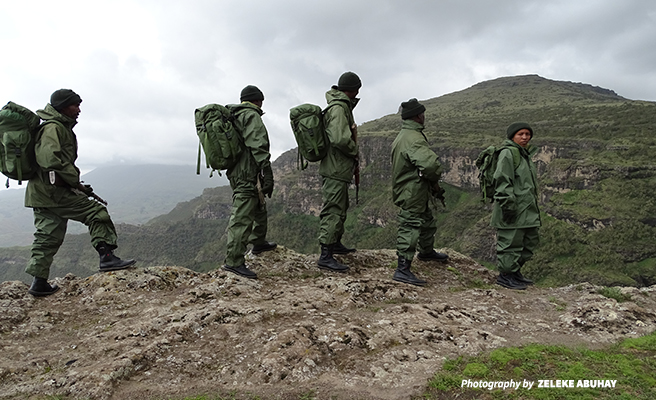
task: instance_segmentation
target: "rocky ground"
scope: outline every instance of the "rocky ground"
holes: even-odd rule
[[[494,274],[467,257],[446,249],[452,259],[446,264],[414,261],[415,268],[430,284],[422,289],[390,280],[396,260],[394,250],[361,251],[341,258],[352,270],[343,275],[322,272],[315,267],[316,258],[281,248],[247,260],[260,277],[256,282],[218,270],[204,274],[177,267],[138,268],[80,278],[71,275],[53,280],[63,288],[56,295],[39,299],[29,296],[26,284],[16,281],[0,283],[0,399],[37,399],[49,395],[72,399],[175,399],[206,393],[247,393],[255,399],[297,399],[310,392],[317,399],[407,399],[421,395],[428,380],[447,357],[476,354],[499,347],[532,343],[599,346],[653,332],[656,327],[656,287],[622,289],[632,300],[620,303],[596,293],[598,288],[588,284],[556,288],[531,288],[525,291],[512,291],[493,285]]]

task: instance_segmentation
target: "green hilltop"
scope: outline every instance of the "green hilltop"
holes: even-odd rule
[[[447,207],[435,206],[439,227],[435,244],[437,248],[449,247],[473,257],[493,269],[495,231],[489,227],[490,207],[481,203],[477,185],[477,171],[473,163],[480,150],[503,141],[506,127],[514,121],[529,121],[535,132],[533,143],[542,149],[535,159],[538,167],[543,224],[540,247],[534,259],[525,266],[526,273],[544,285],[560,285],[585,281],[597,284],[643,286],[656,284],[656,140],[656,103],[625,99],[611,90],[580,83],[554,81],[533,75],[495,79],[477,84],[467,89],[432,99],[420,99],[426,106],[426,135],[444,166]],[[201,271],[219,268],[225,256],[226,226],[230,211],[231,194],[229,186],[205,190],[201,196],[178,205],[174,210],[141,226],[120,225],[120,255],[139,258],[141,265],[178,265]],[[400,127],[400,115],[394,113],[363,124],[358,128],[361,144],[361,187],[357,206],[353,189],[344,242],[362,249],[395,248],[397,210],[391,202],[390,146]],[[318,212],[321,206],[320,183],[316,162],[306,171],[297,171],[295,149],[282,154],[274,163],[276,187],[268,206],[270,239],[298,252],[317,253]],[[68,237],[56,260],[54,273],[60,275],[71,270],[80,275],[95,272],[96,259],[85,234]],[[0,263],[5,279],[16,276],[24,249],[0,249]]]

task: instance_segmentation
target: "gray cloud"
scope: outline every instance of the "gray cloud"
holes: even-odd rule
[[[237,103],[241,88],[253,83],[265,92],[264,111],[275,156],[295,145],[288,121],[288,109],[305,101],[325,105],[324,94],[344,70],[356,71],[362,78],[361,102],[355,112],[357,122],[364,122],[396,111],[400,102],[412,97],[425,99],[464,89],[483,80],[512,75],[537,74],[550,79],[576,81],[609,88],[630,99],[656,100],[656,4],[648,0],[528,1],[376,1],[252,0],[248,2],[123,0],[107,3],[66,1],[54,2],[27,0],[0,15],[0,47],[21,54],[0,65],[0,91],[3,101],[12,100],[34,109],[44,106],[53,90],[69,86],[80,93],[84,101],[77,131],[80,142],[80,163],[84,168],[115,161],[189,164],[195,162],[197,143],[193,125],[193,109],[207,103]],[[23,13],[26,5],[35,12]]]

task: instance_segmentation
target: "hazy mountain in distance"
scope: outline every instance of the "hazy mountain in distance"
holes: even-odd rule
[[[99,167],[81,177],[83,181],[92,185],[96,193],[109,203],[108,209],[115,223],[142,224],[159,215],[168,213],[180,202],[200,196],[205,188],[228,185],[227,177],[215,175],[210,179],[208,170],[203,169],[200,175],[196,175],[195,166],[161,165],[116,165]],[[32,211],[24,206],[24,189],[12,190],[0,190],[0,247],[29,245],[32,240],[33,229]],[[81,233],[86,231],[86,227],[76,222],[70,222],[68,233]],[[11,187],[17,187],[16,181],[10,181]]]

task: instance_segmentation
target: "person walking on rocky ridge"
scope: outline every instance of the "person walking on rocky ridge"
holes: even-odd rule
[[[348,191],[348,185],[352,180],[358,166],[358,157],[359,149],[357,139],[357,129],[354,119],[353,110],[360,100],[357,96],[362,85],[360,78],[354,72],[345,72],[340,77],[337,85],[332,86],[325,96],[328,103],[328,107],[324,115],[324,125],[329,143],[327,155],[322,159],[319,168],[319,172],[322,177],[322,191],[323,205],[320,214],[320,225],[319,240],[321,248],[321,254],[317,264],[322,269],[338,272],[344,272],[348,271],[348,266],[340,263],[334,258],[332,254],[346,254],[357,251],[352,248],[348,248],[342,244],[342,237],[349,204]]]
[[[245,265],[245,253],[249,243],[253,244],[251,252],[256,255],[276,248],[277,244],[266,240],[268,224],[265,196],[272,197],[274,182],[270,159],[270,145],[268,133],[261,117],[264,113],[262,109],[264,98],[262,91],[256,86],[248,85],[241,91],[240,98],[241,103],[236,105],[232,104],[227,106],[234,116],[236,129],[242,136],[245,149],[235,166],[226,171],[233,193],[233,201],[231,214],[228,224],[227,254],[224,269],[247,278],[256,279],[258,275]]]
[[[429,205],[431,196],[441,196],[443,191],[439,184],[442,168],[437,155],[429,147],[426,137],[423,132],[425,119],[425,107],[414,98],[401,104],[402,129],[392,144],[392,157],[393,201],[400,209],[398,216],[399,224],[397,240],[398,265],[392,280],[419,286],[426,285],[426,281],[415,276],[410,269],[417,249],[419,250],[418,259],[424,261],[436,261],[445,262],[449,257],[445,254],[436,252],[433,247],[437,225]]]
[[[499,154],[494,177],[495,194],[491,225],[497,229],[497,265],[499,273],[496,283],[509,289],[522,290],[534,283],[522,275],[521,268],[532,257],[539,242],[539,229],[541,222],[538,200],[537,172],[531,157],[539,150],[528,143],[533,138],[533,130],[530,125],[524,122],[515,122],[508,127],[506,133],[507,137]]]
[[[90,185],[83,184],[80,180],[80,172],[75,164],[78,148],[76,135],[73,130],[80,112],[81,96],[69,89],[61,89],[54,92],[45,108],[36,112],[43,121],[35,141],[35,156],[38,167],[37,175],[28,181],[25,196],[25,206],[33,209],[35,232],[29,262],[25,272],[35,277],[28,292],[35,296],[46,296],[55,293],[60,287],[48,283],[50,268],[54,257],[64,240],[69,219],[81,222],[88,227],[93,247],[98,251],[100,258],[99,272],[113,271],[127,268],[135,263],[135,260],[122,260],[113,254],[113,250],[117,248],[117,233],[106,207],[97,200],[102,200],[94,193]]]

